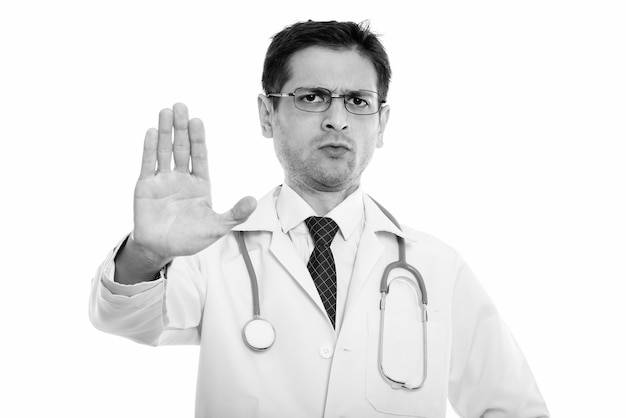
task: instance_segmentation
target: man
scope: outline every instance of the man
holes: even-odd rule
[[[96,327],[147,344],[201,344],[196,405],[196,417],[369,417],[392,416],[445,417],[446,398],[463,417],[544,417],[549,415],[525,359],[490,301],[462,259],[448,246],[425,234],[398,225],[360,188],[360,178],[376,148],[381,147],[390,109],[385,103],[391,73],[386,53],[377,38],[365,26],[349,23],[308,21],[288,27],[274,37],[267,53],[263,73],[264,94],[257,97],[262,134],[273,140],[277,157],[285,171],[284,183],[258,201],[246,196],[224,215],[212,211],[203,122],[188,118],[187,108],[180,103],[160,112],[158,130],[150,129],[146,134],[141,173],[135,189],[134,231],[109,255],[96,274],[91,294],[90,317]],[[388,309],[382,330],[380,286],[386,267],[397,260],[404,246],[407,260],[419,273],[404,269],[390,274]],[[245,327],[254,315],[256,330]]]

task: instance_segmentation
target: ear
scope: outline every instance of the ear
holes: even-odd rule
[[[273,138],[273,133],[272,118],[274,109],[271,100],[266,96],[262,94],[259,94],[258,99],[258,106],[259,118],[262,134],[266,138]]]
[[[387,105],[382,107],[379,113],[379,128],[378,137],[376,145],[377,148],[381,148],[384,144],[383,139],[383,135],[389,118],[390,112],[390,107]]]

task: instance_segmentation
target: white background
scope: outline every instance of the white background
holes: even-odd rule
[[[370,20],[388,50],[394,72],[389,99],[391,117],[385,139],[363,179],[366,190],[391,210],[400,221],[439,237],[460,250],[495,301],[527,357],[554,417],[622,417],[625,366],[624,313],[626,180],[626,12],[620,1],[428,2],[366,2],[362,1],[268,2],[117,1],[95,2],[62,0],[7,2],[0,6],[0,119],[2,123],[2,285],[0,289],[2,416],[127,417],[190,417],[193,413],[197,347],[150,348],[96,331],[88,322],[87,305],[91,276],[110,248],[132,228],[132,191],[138,174],[144,132],[156,123],[159,110],[181,100],[189,106],[191,116],[201,117],[207,126],[215,208],[223,212],[243,195],[260,196],[283,179],[270,140],[261,137],[256,110],[263,56],[272,35],[287,25],[303,19]]]

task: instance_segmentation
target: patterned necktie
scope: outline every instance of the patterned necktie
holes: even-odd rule
[[[314,249],[310,257],[307,267],[312,277],[325,308],[333,326],[335,326],[336,306],[336,270],[334,258],[330,248],[331,243],[338,230],[338,226],[331,218],[317,217],[309,217],[305,221],[311,235],[315,244]]]

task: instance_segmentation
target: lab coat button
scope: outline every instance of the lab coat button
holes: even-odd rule
[[[320,348],[319,353],[321,357],[327,359],[333,356],[333,350],[332,346],[328,345],[322,345]]]

